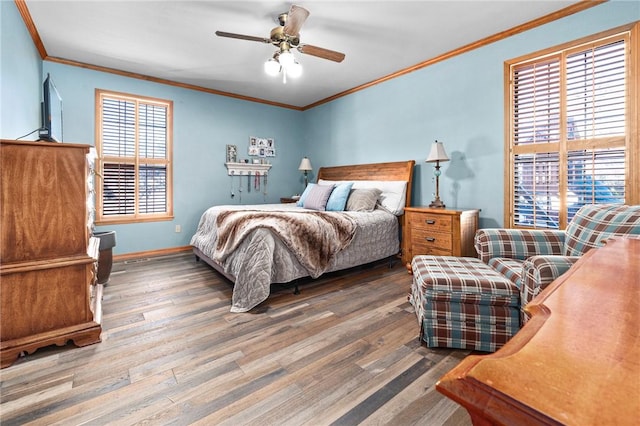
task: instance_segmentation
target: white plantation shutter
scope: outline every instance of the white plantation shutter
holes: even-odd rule
[[[559,115],[560,111],[560,58],[554,57],[538,62],[529,63],[515,69],[513,79],[513,88],[514,122],[512,139],[515,149],[513,174],[514,178],[512,190],[515,198],[514,215],[519,225],[554,228],[558,226],[558,212],[554,205],[559,196],[559,159],[557,148],[560,137]]]
[[[583,139],[610,136],[623,136],[625,132],[625,103],[626,87],[625,40],[615,42],[568,54],[566,60],[566,88],[567,96],[566,115],[570,127],[568,136],[568,140]]]
[[[105,216],[118,215],[131,215],[135,214],[135,172],[133,164],[103,163],[103,183],[102,200],[103,200],[101,213]]]
[[[167,138],[167,106],[139,104],[139,136],[140,142],[139,146],[140,156],[147,158],[166,158]]]
[[[582,205],[596,203],[624,204],[626,199],[626,184],[630,171],[628,167],[628,81],[628,34],[623,34],[510,65],[510,119],[508,168],[510,177],[508,188],[509,194],[508,217],[510,226],[563,229]]]
[[[98,150],[102,173],[101,185],[98,191],[98,222],[131,221],[162,219],[172,216],[170,197],[171,192],[170,155],[171,128],[170,123],[172,102],[97,91],[99,129]]]
[[[567,156],[568,169],[567,180],[569,205],[568,214],[568,221],[572,218],[579,207],[586,204],[599,204],[606,203],[623,204],[625,199],[625,149],[614,149],[602,150],[594,149],[590,150],[570,151]]]
[[[513,79],[514,83],[513,97],[514,107],[514,132],[512,136],[516,145],[559,141],[560,137],[559,120],[558,120],[560,105],[560,75],[559,62],[558,58],[537,63],[528,64],[515,70]]]
[[[103,98],[102,103],[102,155],[106,156],[123,157],[134,157],[135,153],[135,103],[124,100]]]
[[[139,157],[146,159],[165,159],[167,154],[167,106],[141,104],[139,110]],[[139,197],[139,209],[141,213],[161,213],[167,210],[166,165],[154,164],[141,164],[139,170],[139,180],[140,184]]]
[[[142,164],[139,169],[139,179],[140,183],[139,200],[139,208],[141,213],[161,213],[166,211],[167,204],[166,201],[166,167],[162,166],[156,166],[148,164]]]
[[[515,156],[514,182],[515,206],[515,214],[518,224],[546,228],[558,228],[559,218],[557,202],[559,191],[559,155],[555,153],[540,153],[538,154],[524,154]]]

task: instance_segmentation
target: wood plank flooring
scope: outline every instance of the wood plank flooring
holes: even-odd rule
[[[196,262],[193,254],[183,254],[115,263],[110,282],[104,289],[102,343],[80,348],[71,345],[44,348],[19,359],[14,365],[0,371],[0,420],[3,425],[157,424],[244,425],[471,425],[466,411],[434,390],[435,382],[467,355],[468,351],[425,348],[418,343],[418,323],[407,298],[411,279],[398,261],[390,270],[385,262],[302,282],[300,295],[294,295],[291,288],[275,285],[269,299],[250,313],[236,314],[229,313],[232,285],[203,262]]]

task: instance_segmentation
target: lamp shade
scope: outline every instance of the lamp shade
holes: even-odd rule
[[[291,65],[286,68],[286,72],[290,77],[295,78],[300,77],[302,74],[302,66],[296,61],[294,61]]]
[[[293,55],[289,50],[285,50],[280,53],[279,57],[279,61],[282,66],[286,68],[293,64],[295,60]]]
[[[272,58],[270,58],[266,63],[265,61],[264,68],[265,72],[270,76],[276,76],[280,71],[280,65],[276,59]]]
[[[306,157],[304,157],[301,161],[299,168],[300,171],[308,171],[312,170],[312,166],[310,160]]]
[[[432,146],[429,154],[425,162],[449,161],[449,157],[447,155],[442,142],[438,142],[437,139]]]

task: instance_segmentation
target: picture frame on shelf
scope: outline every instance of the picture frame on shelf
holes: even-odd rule
[[[229,163],[236,163],[237,161],[237,146],[228,144],[226,146],[226,162]]]

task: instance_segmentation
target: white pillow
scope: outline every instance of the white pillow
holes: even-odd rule
[[[381,190],[382,192],[379,199],[380,207],[397,216],[403,215],[406,199],[406,195],[407,181],[382,181],[364,180],[342,181],[335,181],[320,179],[317,183],[326,185],[335,184],[335,185],[346,182],[353,182],[352,189],[363,189],[376,188]]]

